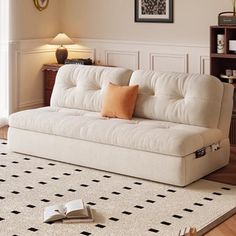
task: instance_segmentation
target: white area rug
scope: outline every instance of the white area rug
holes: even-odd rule
[[[128,236],[160,235],[165,236],[178,235],[180,229],[190,226],[196,226],[201,235],[205,231],[207,226],[227,213],[232,215],[232,211],[236,206],[236,187],[209,181],[201,180],[185,188],[180,188],[138,179],[57,162],[13,153],[7,153],[7,146],[3,140],[0,146],[0,236],[11,236],[44,235],[51,236],[56,235],[60,236],[67,235]],[[44,207],[57,203],[66,202],[80,197],[95,210],[95,222],[80,224],[63,224],[59,223],[49,224],[42,223]]]

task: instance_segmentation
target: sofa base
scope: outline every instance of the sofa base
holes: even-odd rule
[[[228,164],[229,160],[230,150],[229,140],[227,139],[222,140],[220,144],[221,148],[218,150],[213,152],[209,152],[203,157],[196,159],[194,154],[183,157],[170,156],[144,151],[130,149],[98,143],[58,136],[41,133],[18,129],[10,127],[8,133],[9,145],[10,151],[31,155],[64,162],[107,171],[145,179],[180,186],[185,186],[198,179]]]

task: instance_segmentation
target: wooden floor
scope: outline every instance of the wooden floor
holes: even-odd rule
[[[214,172],[204,178],[206,179],[218,182],[222,182],[233,185],[236,185],[236,147],[231,147],[231,151],[230,164],[225,167],[219,170]]]
[[[231,149],[231,153],[230,164],[227,166],[205,177],[205,179],[220,182],[236,185],[236,147],[232,147]],[[235,215],[230,218],[206,234],[206,236],[236,236],[236,215]],[[0,138],[7,139],[7,133],[8,127],[6,126],[7,127],[0,128]]]
[[[230,164],[223,168],[215,172],[214,172],[204,178],[206,179],[214,181],[221,182],[233,185],[236,185],[236,147],[231,147],[231,149]],[[220,225],[213,229],[213,230],[206,234],[206,236],[236,236],[236,215],[234,215],[234,216],[224,222]]]
[[[236,215],[234,215],[234,216],[230,218],[215,228],[205,235],[206,236],[236,236]]]
[[[7,139],[7,136],[8,126],[3,126],[5,127],[0,128],[0,139]]]

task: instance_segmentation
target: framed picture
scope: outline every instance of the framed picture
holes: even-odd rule
[[[173,0],[135,0],[135,22],[152,22],[169,23],[173,23]]]
[[[39,11],[41,11],[47,8],[48,4],[49,4],[49,0],[33,0],[34,2],[34,4]]]

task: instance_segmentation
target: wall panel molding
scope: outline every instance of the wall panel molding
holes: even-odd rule
[[[149,65],[150,70],[160,71],[179,72],[188,73],[188,54],[177,54],[157,53],[150,53],[150,67]]]
[[[172,47],[176,47],[201,48],[205,48],[207,51],[209,48],[209,46],[204,44],[198,44],[180,43],[168,43],[148,41],[136,41],[120,40],[104,39],[100,39],[82,38],[73,38],[73,41],[82,43],[81,44],[91,43],[92,44],[100,43],[98,44],[114,44],[127,45],[148,46],[163,47],[163,46]]]
[[[209,73],[209,47],[202,45],[176,44],[152,42],[127,41],[92,39],[86,39],[74,38],[73,40],[79,44],[67,47],[69,52],[69,58],[91,58],[100,64],[107,64],[129,68],[133,70],[141,69],[148,70],[169,70],[193,73],[201,73],[205,74]],[[43,73],[41,70],[43,64],[55,61],[55,51],[57,47],[47,43],[52,39],[35,39],[33,40],[25,40],[10,42],[11,73],[10,71],[12,87],[11,85],[12,103],[12,111],[16,111],[20,109],[26,109],[34,107],[42,106],[43,96]]]
[[[209,56],[200,56],[200,74],[210,74],[210,60]]]
[[[15,112],[19,110],[23,110],[43,106],[43,73],[42,68],[43,64],[47,63],[51,63],[56,61],[55,55],[56,47],[47,45],[45,44],[45,40],[22,40],[24,41],[12,42],[10,44],[10,50],[11,70],[10,75],[12,83],[12,90],[11,94],[12,100],[12,107],[11,112]],[[68,48],[67,46],[70,58],[95,58],[95,49],[87,49],[73,46]]]
[[[20,59],[19,64],[20,70],[18,74],[18,91],[19,95],[18,96],[19,100],[18,105],[18,110],[28,109],[32,107],[32,108],[39,107],[43,105],[43,73],[41,69],[43,64],[49,62],[53,59],[55,50],[51,49],[38,49],[36,50],[29,48],[29,50],[25,49],[19,51],[20,56],[19,57]]]
[[[19,92],[18,79],[17,79],[19,72],[20,68],[19,67],[19,58],[20,54],[18,50],[18,46],[19,47],[17,42],[10,42],[9,45],[9,80],[10,78],[9,85],[10,103],[10,113],[16,112],[18,110],[19,96],[18,98]]]
[[[68,54],[68,58],[79,58],[77,57],[84,58],[90,58],[94,61],[95,60],[96,50],[93,48],[89,49],[91,48],[84,49],[71,47],[67,47],[69,55]]]
[[[139,61],[139,52],[137,51],[123,51],[109,50],[105,50],[105,64],[108,65],[123,67],[127,67],[133,70],[137,70],[140,68]]]

